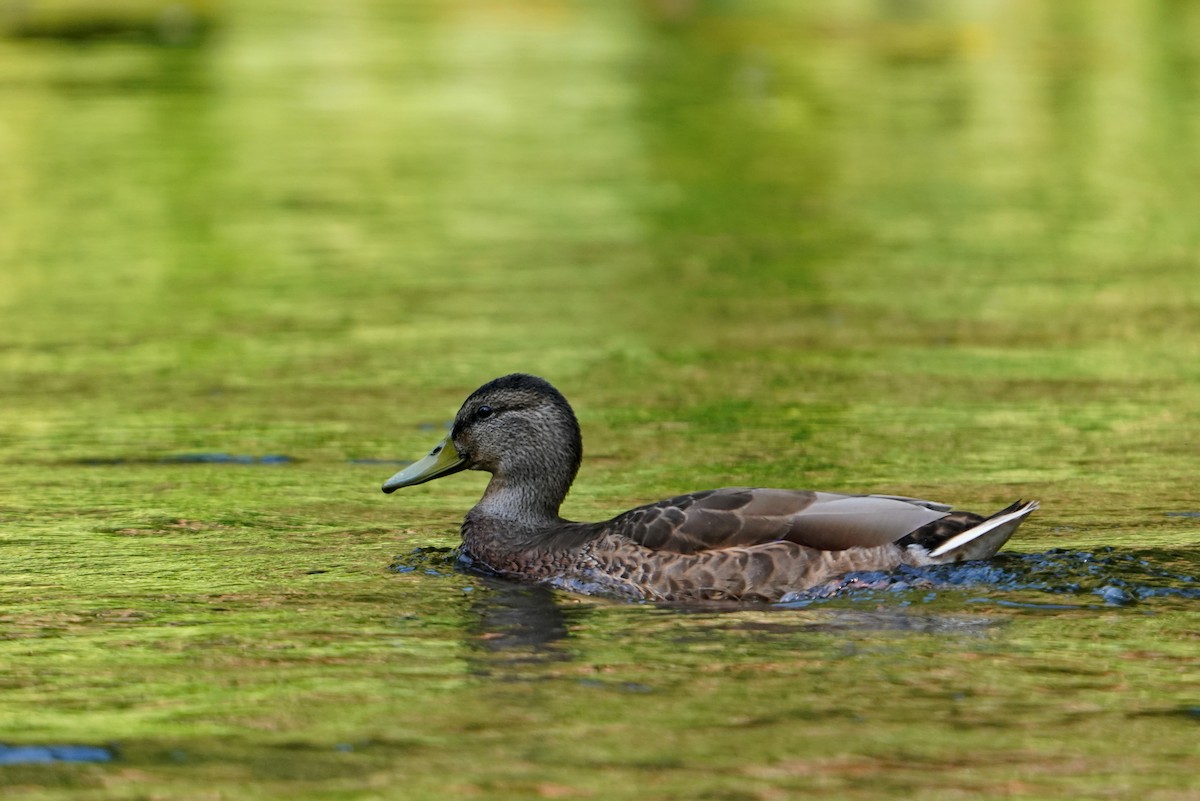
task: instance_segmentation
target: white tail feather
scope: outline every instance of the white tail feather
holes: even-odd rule
[[[942,562],[953,562],[988,558],[993,555],[1000,549],[1026,517],[1040,506],[1037,500],[1021,504],[1011,511],[1005,511],[992,516],[975,526],[951,538],[929,553],[930,558]]]

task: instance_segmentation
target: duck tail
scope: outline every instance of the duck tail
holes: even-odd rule
[[[1026,517],[1039,507],[1038,501],[1019,501],[991,516],[974,526],[950,538],[929,553],[930,560],[940,563],[948,563],[989,558],[995,554],[1007,541]]]

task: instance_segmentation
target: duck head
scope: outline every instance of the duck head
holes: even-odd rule
[[[579,425],[567,400],[546,380],[526,374],[512,374],[495,379],[477,389],[465,401],[457,414],[450,434],[425,457],[388,479],[381,488],[388,493],[468,469],[488,471],[493,477],[483,499],[503,500],[506,506],[535,507],[537,511],[557,510],[577,473],[583,453]]]

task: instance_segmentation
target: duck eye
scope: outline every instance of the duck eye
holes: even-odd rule
[[[486,404],[478,408],[475,414],[476,418],[481,420],[491,417],[494,413],[494,409]]]

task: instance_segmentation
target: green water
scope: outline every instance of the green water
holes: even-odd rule
[[[1200,6],[1177,1],[1056,3],[838,2],[249,2],[198,5],[202,34],[164,45],[153,2],[126,2],[118,19],[66,24],[78,7],[24,26],[0,15],[0,170],[0,743],[108,745],[112,763],[0,766],[0,794],[17,799],[503,798],[716,799],[1200,798],[1200,617],[1190,578],[1200,572],[1200,150]],[[386,497],[377,488],[399,463],[425,453],[471,388],[512,369],[544,374],[575,403],[585,434],[585,464],[564,513],[591,520],[683,490],[742,484],[908,493],[988,512],[1023,496],[1044,504],[1010,547],[1021,554],[1097,552],[1106,571],[1132,560],[1170,592],[1115,604],[1078,584],[1083,562],[1052,568],[1049,583],[872,593],[787,610],[667,610],[517,588],[455,571],[446,552],[484,477],[465,474]],[[212,454],[289,457],[285,464],[190,463],[179,459]]]

